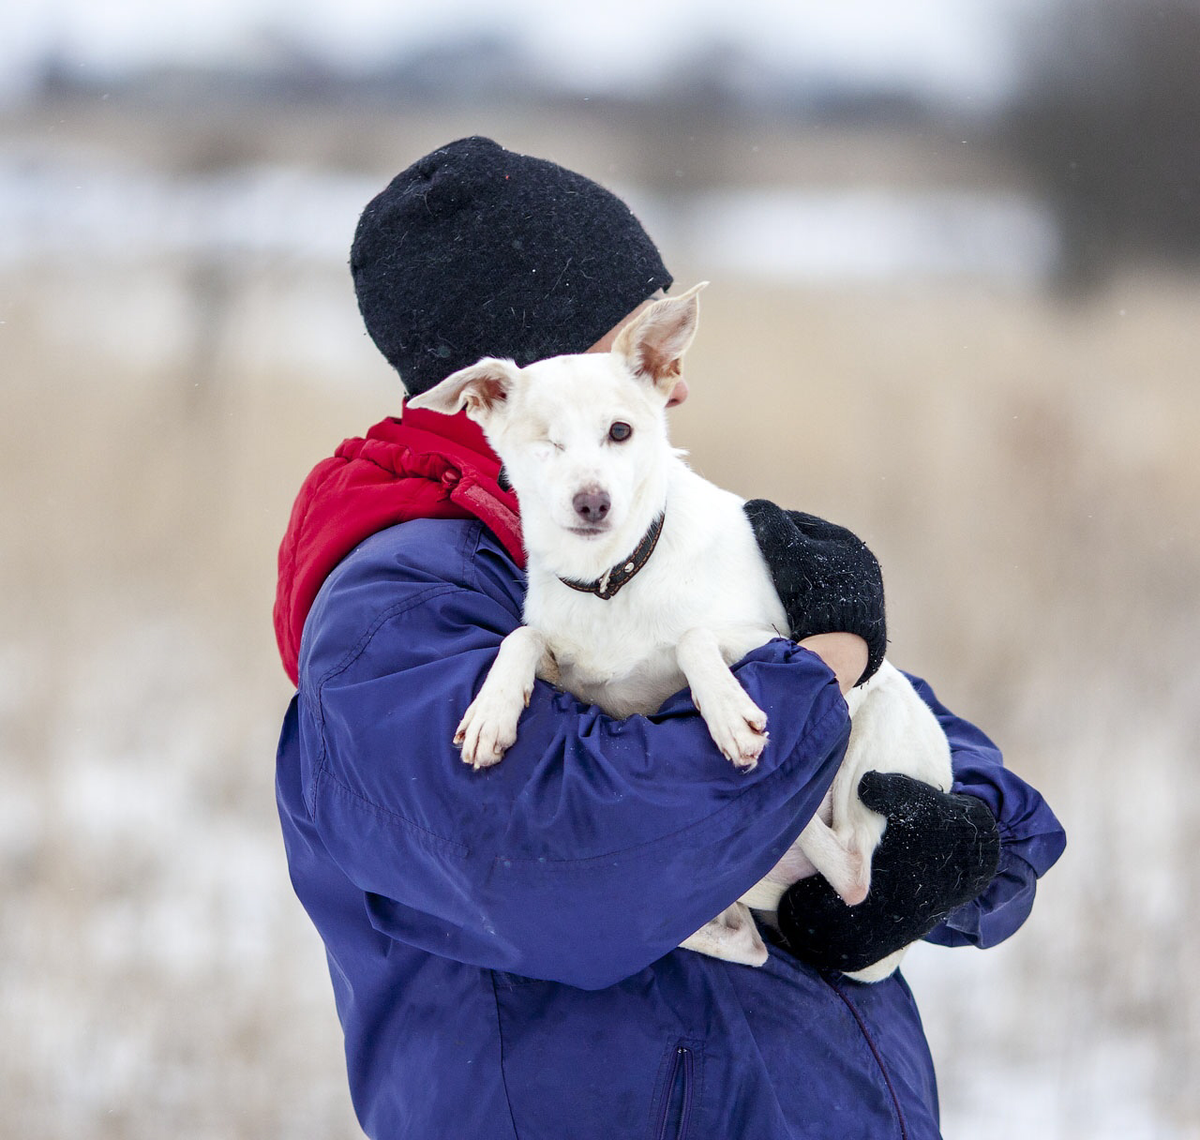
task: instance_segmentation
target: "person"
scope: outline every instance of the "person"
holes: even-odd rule
[[[756,769],[741,773],[720,756],[685,690],[651,716],[616,720],[539,681],[513,746],[499,766],[477,773],[459,760],[453,732],[504,638],[521,620],[523,586],[519,506],[483,436],[470,421],[405,408],[322,461],[302,486],[281,549],[275,619],[281,654],[297,690],[286,713],[277,758],[277,797],[293,886],[324,942],[343,1032],[352,1100],[364,1131],[376,1140],[581,1140],[646,1137],[937,1137],[935,1074],[913,997],[900,974],[867,986],[838,972],[922,934],[941,944],[989,946],[1009,936],[1028,916],[1038,878],[1062,852],[1064,833],[1040,795],[1003,765],[994,744],[919,687],[948,733],[957,777],[952,795],[885,777],[861,792],[889,816],[870,895],[857,916],[805,880],[785,899],[765,967],[738,966],[676,947],[764,875],[816,811],[847,743],[848,717],[837,679],[851,684],[885,637],[876,567],[865,546],[833,524],[760,503],[754,525],[790,614],[810,624],[754,651],[735,667],[739,680],[770,717],[771,738]],[[363,211],[350,262],[364,324],[411,396],[486,353],[518,362],[608,346],[613,330],[672,283],[656,248],[624,202],[594,182],[554,164],[472,137],[436,150],[402,172]]]

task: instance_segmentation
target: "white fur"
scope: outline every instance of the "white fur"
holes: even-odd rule
[[[787,620],[739,498],[692,473],[668,441],[664,410],[698,320],[697,287],[679,297],[658,301],[619,334],[612,352],[551,358],[519,370],[512,362],[488,358],[451,376],[409,404],[452,414],[465,404],[502,460],[520,502],[529,573],[523,626],[509,636],[456,734],[464,761],[478,768],[497,763],[511,746],[536,673],[617,717],[654,712],[666,697],[687,685],[722,754],[741,767],[754,767],[767,740],[766,719],[727,667],[758,646],[787,632]],[[858,781],[866,770],[901,771],[948,791],[951,779],[949,748],[937,721],[902,675],[886,661],[874,676],[847,696],[853,724],[847,754],[821,809],[777,866],[746,895],[682,944],[706,954],[754,965],[765,963],[767,952],[747,907],[774,912],[787,885],[819,870],[850,906],[862,901],[869,889],[871,857],[887,822],[857,799]],[[574,590],[560,580],[593,581],[631,553],[659,514],[666,517],[655,551],[638,574],[608,601]],[[893,972],[903,950],[851,976],[873,982]],[[576,506],[576,496],[606,496],[607,516],[583,518]],[[608,434],[617,421],[633,428],[629,439],[615,443]]]

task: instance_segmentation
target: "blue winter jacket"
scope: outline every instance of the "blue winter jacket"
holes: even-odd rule
[[[938,1113],[933,1066],[911,993],[899,974],[872,987],[812,971],[775,947],[762,969],[733,965],[675,947],[765,874],[819,805],[845,748],[849,719],[832,675],[817,657],[784,640],[772,641],[739,663],[737,677],[770,718],[770,740],[758,768],[744,774],[722,759],[685,691],[652,716],[616,721],[539,681],[514,746],[498,766],[479,773],[462,764],[451,737],[503,638],[520,622],[524,577],[492,534],[477,521],[417,520],[376,533],[344,559],[324,584],[303,630],[297,693],[288,711],[278,754],[277,795],[294,887],[326,944],[356,1111],[367,1134],[380,1140],[603,1140],[937,1137]],[[1039,794],[1002,766],[998,751],[980,732],[951,715],[921,686],[952,741],[958,789],[983,797],[1000,822],[1001,868],[989,889],[930,936],[943,944],[991,945],[1010,935],[1030,912],[1037,878],[1063,849],[1062,830]]]

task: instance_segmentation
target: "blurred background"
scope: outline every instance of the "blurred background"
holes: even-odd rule
[[[1070,846],[1021,933],[992,952],[919,947],[906,964],[937,1057],[948,1138],[1200,1138],[1199,671],[1193,651],[1200,575],[1200,4],[1193,0],[887,0],[610,1],[591,12],[552,0],[444,0],[426,10],[374,0],[191,0],[176,4],[38,0],[0,10],[0,537],[0,1018],[0,1136],[15,1139],[355,1137],[322,948],[290,891],[273,806],[273,747],[289,690],[275,654],[270,621],[275,551],[301,478],[340,441],[399,408],[398,384],[361,329],[345,261],[360,208],[393,174],[435,146],[473,132],[576,168],[625,195],[660,243],[680,285],[711,279],[674,439],[710,479],[851,525],[881,556],[889,590],[893,657],[1001,743],[1010,764],[1043,791],[1069,830]]]

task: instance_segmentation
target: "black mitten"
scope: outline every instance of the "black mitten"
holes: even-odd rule
[[[790,635],[797,641],[815,634],[846,631],[863,637],[868,646],[868,665],[858,683],[868,679],[878,668],[887,650],[883,584],[879,564],[867,546],[849,530],[799,511],[786,511],[769,501],[758,499],[746,503],[744,508],[790,624]]]
[[[778,923],[789,950],[800,959],[819,968],[856,972],[926,935],[953,910],[975,899],[990,884],[999,864],[1000,842],[996,821],[983,801],[971,795],[946,793],[905,775],[868,772],[862,776],[858,792],[863,803],[888,817],[886,831],[873,856],[871,883],[867,899],[853,907],[846,906],[820,874],[805,879],[788,888],[778,908]]]

